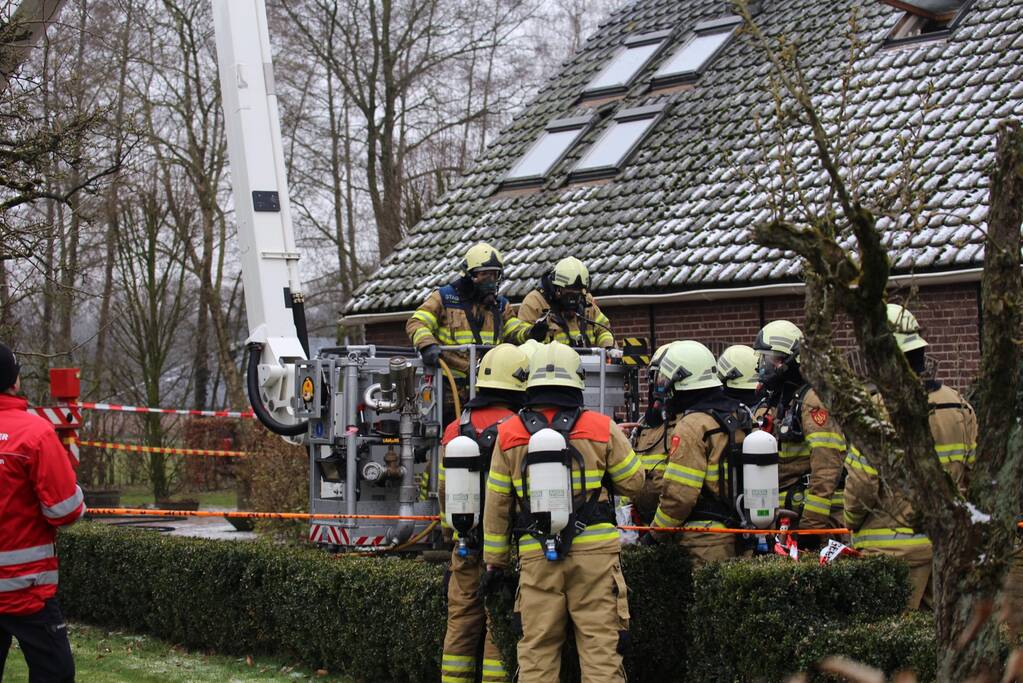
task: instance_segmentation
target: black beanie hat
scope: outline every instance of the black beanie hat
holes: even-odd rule
[[[10,348],[4,344],[0,342],[0,391],[6,391],[14,385],[19,375],[20,369],[16,356]]]

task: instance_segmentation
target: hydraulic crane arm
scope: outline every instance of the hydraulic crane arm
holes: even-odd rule
[[[249,331],[247,377],[249,399],[257,416],[270,430],[289,437],[305,433],[306,425],[295,418],[292,399],[294,392],[294,362],[309,357],[303,298],[291,213],[264,0],[212,0],[217,52],[246,308]]]

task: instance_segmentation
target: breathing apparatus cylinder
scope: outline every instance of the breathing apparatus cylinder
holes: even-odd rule
[[[530,512],[540,529],[547,537],[544,550],[547,560],[558,560],[554,536],[566,527],[572,510],[572,493],[571,472],[565,455],[567,444],[565,438],[554,429],[544,428],[531,435],[528,446],[529,459],[527,467]]]
[[[458,555],[465,558],[469,553],[464,537],[479,525],[481,512],[481,493],[480,450],[476,441],[466,436],[457,436],[446,445],[444,458],[445,476],[445,514],[446,522],[459,533]]]
[[[767,528],[773,523],[779,500],[779,482],[778,471],[779,465],[778,442],[774,436],[764,430],[753,430],[742,442],[742,465],[743,485],[742,506],[746,511],[747,520],[758,528]]]

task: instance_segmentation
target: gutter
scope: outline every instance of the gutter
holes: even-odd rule
[[[629,294],[596,296],[601,308],[693,301],[711,301],[772,296],[798,295],[805,291],[805,283],[783,283],[743,287],[708,289],[650,294]],[[920,286],[967,283],[980,281],[983,268],[976,267],[967,269],[931,273],[894,275],[889,278],[889,287]],[[367,325],[406,321],[415,310],[390,312],[357,314],[340,317],[337,323],[342,325]]]

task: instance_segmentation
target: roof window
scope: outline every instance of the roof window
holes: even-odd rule
[[[719,19],[703,22],[694,27],[694,35],[667,61],[655,72],[652,81],[653,87],[663,87],[692,82],[698,79],[700,75],[733,35],[741,19],[735,15]]]
[[[609,63],[586,85],[583,91],[584,97],[611,95],[624,93],[631,82],[651,60],[666,42],[671,33],[670,29],[630,36],[625,40],[623,46]]]
[[[612,123],[592,145],[572,169],[570,180],[592,180],[610,177],[618,173],[646,135],[653,127],[665,111],[665,104],[649,106],[624,110],[616,115]]]
[[[959,21],[967,7],[971,4],[973,0],[881,0],[883,3],[904,11],[905,13],[886,38],[885,44],[889,46],[908,44],[944,39]]]
[[[502,183],[504,187],[533,185],[541,182],[544,178],[588,128],[593,117],[576,117],[551,121],[541,135],[512,168],[504,178]]]

